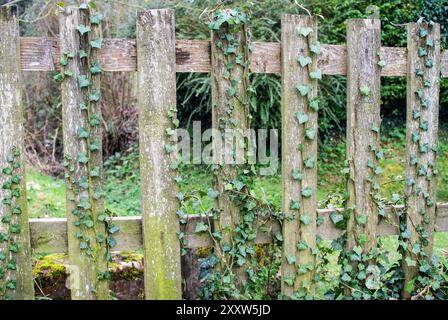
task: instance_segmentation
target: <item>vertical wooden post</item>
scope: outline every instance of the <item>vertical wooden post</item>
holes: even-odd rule
[[[403,258],[403,269],[405,273],[405,287],[418,273],[419,263],[422,259],[431,257],[433,248],[433,240],[435,217],[436,189],[436,155],[439,115],[439,91],[440,65],[440,24],[417,23],[409,23],[407,28],[407,133],[406,174],[406,230],[402,231],[409,236],[407,249]],[[404,290],[403,297],[408,298],[410,293]]]
[[[316,244],[317,176],[317,133],[318,129],[317,118],[317,80],[319,72],[317,68],[317,60],[318,50],[311,51],[310,46],[319,46],[317,42],[317,21],[315,17],[291,15],[284,15],[282,21],[282,34],[281,39],[282,57],[281,61],[282,71],[282,181],[283,211],[292,218],[284,220],[283,229],[284,240],[283,247],[282,274],[282,293],[288,296],[292,295],[294,291],[301,290],[302,294],[309,293],[315,259],[311,252]],[[309,76],[313,72],[314,77]]]
[[[31,254],[26,191],[24,150],[23,144],[24,140],[22,93],[19,34],[19,25],[18,21],[11,11],[12,7],[1,7],[0,12],[0,202],[0,299],[34,299],[34,287],[31,266]]]
[[[103,214],[103,205],[99,195],[95,196],[101,184],[102,158],[99,149],[102,144],[98,141],[92,153],[92,138],[101,141],[101,132],[97,130],[89,131],[92,115],[99,110],[99,104],[89,97],[90,90],[82,87],[80,77],[89,75],[89,59],[96,56],[88,42],[91,37],[80,37],[80,32],[76,29],[81,25],[89,25],[87,10],[80,10],[74,7],[68,7],[60,17],[60,40],[61,52],[68,59],[62,71],[66,73],[61,86],[64,153],[66,172],[67,222],[68,234],[68,250],[69,248],[71,296],[73,300],[84,300],[107,299],[109,294],[107,282],[99,279],[100,273],[107,271],[107,261],[105,253],[105,241],[98,242],[98,236],[105,237],[104,223],[99,221],[99,215]],[[98,166],[99,179],[90,179],[92,166]],[[87,52],[88,57],[80,58],[80,49]],[[91,86],[100,80],[91,79]],[[88,137],[84,136],[84,132],[88,132]],[[91,32],[97,34],[94,28]]]
[[[164,147],[170,143],[165,130],[173,126],[167,112],[176,107],[175,35],[174,10],[162,9],[164,10],[146,10],[138,13],[137,24],[138,97],[139,115],[140,145],[141,187],[145,256],[145,291],[146,299],[180,299],[182,294],[181,283],[181,264],[180,245],[177,235],[179,231],[179,222],[176,213],[178,209],[176,195],[178,188],[170,169],[171,159]]]
[[[239,207],[231,200],[229,192],[225,191],[225,186],[237,176],[237,169],[238,163],[231,164],[229,160],[236,160],[236,154],[244,152],[245,148],[241,143],[247,145],[246,129],[250,128],[250,122],[248,94],[248,83],[249,79],[244,67],[248,60],[246,52],[248,44],[247,26],[243,26],[238,30],[232,32],[230,41],[226,39],[225,35],[230,33],[231,27],[225,24],[217,30],[211,32],[212,88],[212,128],[220,131],[220,137],[213,137],[214,156],[215,162],[221,164],[216,177],[216,183],[215,187],[219,194],[216,200],[216,207],[219,212],[219,217],[215,222],[215,230],[221,231],[222,235],[220,246],[232,246],[233,242],[232,237],[235,227],[241,223]],[[239,289],[243,288],[247,280],[247,273],[244,264],[236,267],[236,284]],[[220,258],[222,266],[230,264],[222,254],[220,248],[216,248],[217,254]],[[226,47],[234,47],[236,51],[232,54],[223,54]],[[227,133],[236,134],[232,138]],[[215,139],[222,139],[222,145],[219,141]],[[230,90],[235,91],[229,95]],[[233,138],[237,141],[235,146]]]
[[[363,248],[363,253],[367,253],[376,246],[377,241],[376,236],[379,208],[374,195],[379,191],[378,177],[382,170],[378,167],[378,161],[381,156],[380,149],[379,130],[381,121],[380,114],[380,67],[378,63],[380,59],[379,55],[381,44],[380,23],[379,19],[352,19],[347,21],[347,148],[346,152],[349,165],[349,178],[347,183],[348,193],[348,199],[346,209],[352,211],[348,223],[348,248],[352,249],[355,245]]]

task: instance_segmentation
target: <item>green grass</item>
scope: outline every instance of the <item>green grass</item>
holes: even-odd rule
[[[133,153],[126,156],[118,154],[110,158],[105,162],[106,172],[106,178],[104,187],[106,207],[118,216],[140,215],[140,187],[138,154]],[[31,218],[60,217],[65,217],[65,189],[63,181],[43,174],[28,166],[27,171],[27,182],[29,210]],[[318,199],[320,208],[330,205],[337,206],[341,204],[345,181],[340,173],[344,165],[345,151],[344,142],[321,145],[318,166],[319,181],[318,190]],[[381,164],[384,169],[382,177],[382,194],[387,201],[395,193],[403,196],[403,185],[405,162],[405,129],[397,129],[390,132],[382,141],[382,145],[385,151],[385,159]],[[439,146],[439,153],[437,165],[439,172],[437,201],[442,202],[448,202],[448,131],[442,131]],[[265,199],[277,207],[281,207],[281,175],[279,172],[276,176],[266,177],[257,177],[254,186],[254,191],[258,197]],[[186,172],[186,183],[182,186],[182,191],[200,190],[206,193],[208,189],[213,187],[213,176],[198,167],[199,169],[191,169]],[[437,253],[448,248],[448,232],[435,234],[435,249]],[[213,205],[213,200],[204,195],[202,204],[207,209]],[[391,237],[390,243],[386,241],[386,248],[392,248],[396,244]]]

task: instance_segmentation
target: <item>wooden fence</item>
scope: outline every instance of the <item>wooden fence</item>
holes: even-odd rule
[[[309,112],[308,100],[297,94],[297,83],[308,85],[315,91],[317,85],[297,62],[298,55],[311,56],[310,66],[325,75],[347,75],[347,158],[349,162],[349,207],[352,213],[348,228],[349,246],[353,246],[355,234],[366,234],[365,251],[375,245],[378,236],[398,234],[398,218],[394,213],[399,207],[379,208],[371,195],[375,189],[372,173],[379,160],[372,147],[379,143],[380,111],[380,77],[408,76],[407,159],[408,195],[415,187],[429,190],[425,196],[409,196],[407,204],[408,226],[413,230],[412,219],[420,220],[421,208],[427,208],[430,221],[427,225],[431,243],[434,230],[448,231],[448,203],[426,206],[430,200],[435,202],[435,179],[426,179],[434,169],[439,107],[439,76],[448,77],[448,52],[440,52],[440,30],[438,24],[427,26],[428,34],[420,35],[420,24],[408,23],[408,48],[381,47],[380,21],[376,19],[359,19],[347,21],[347,45],[322,45],[312,48],[317,42],[317,19],[306,16],[285,15],[282,20],[282,43],[253,43],[250,68],[252,73],[280,73],[282,77],[282,163],[283,212],[291,211],[291,201],[299,201],[302,205],[293,219],[284,222],[283,227],[274,222],[258,231],[256,243],[271,243],[273,233],[283,231],[284,256],[293,254],[300,263],[314,262],[309,250],[298,251],[296,245],[299,240],[305,240],[312,246],[317,236],[330,240],[338,237],[341,231],[330,222],[330,213],[344,209],[326,210],[317,209],[316,193],[318,180],[316,168],[309,160],[318,161],[317,144],[306,139],[305,129],[317,129],[317,113],[311,114],[306,126],[295,121],[297,112]],[[118,217],[111,220],[121,228],[116,237],[116,251],[143,249],[145,254],[145,299],[181,299],[181,255],[177,233],[181,228],[185,235],[187,249],[214,245],[206,233],[195,233],[195,225],[205,217],[190,215],[185,225],[180,226],[176,214],[178,204],[172,192],[177,189],[167,169],[171,159],[163,150],[166,140],[165,130],[170,124],[165,114],[176,104],[176,72],[209,72],[218,86],[223,74],[219,64],[220,54],[209,41],[175,40],[174,11],[162,9],[139,12],[137,20],[137,39],[104,39],[100,50],[96,53],[104,72],[125,71],[138,73],[142,211],[142,217]],[[85,18],[78,8],[66,8],[60,19],[60,38],[19,37],[18,21],[8,8],[1,8],[0,19],[0,166],[3,170],[16,163],[17,170],[13,188],[0,189],[0,198],[5,199],[0,206],[0,216],[4,217],[12,209],[21,210],[15,223],[21,227],[21,232],[0,243],[0,250],[7,250],[11,243],[17,243],[21,249],[16,256],[11,252],[17,264],[14,299],[33,299],[33,279],[31,269],[31,253],[68,252],[71,265],[81,273],[81,285],[72,288],[72,299],[102,299],[108,288],[99,282],[96,271],[104,261],[91,262],[79,247],[71,203],[67,201],[67,219],[27,219],[26,196],[23,150],[23,113],[21,101],[21,72],[46,72],[60,70],[61,55],[68,51],[77,53],[82,45],[77,29]],[[85,150],[85,146],[74,139],[84,120],[79,107],[83,98],[77,77],[86,66],[75,59],[69,63],[76,75],[61,84],[62,94],[65,155],[74,159]],[[293,287],[282,283],[282,291],[289,295],[307,276],[297,276]],[[283,257],[282,275],[286,276],[294,268]],[[214,108],[219,108],[225,98],[213,91]],[[430,84],[420,89],[420,74],[415,70],[421,70]],[[303,171],[301,182],[290,175],[293,170]],[[84,168],[78,166],[72,169],[76,177],[82,177]],[[313,28],[309,37],[299,34],[300,28]],[[428,41],[428,52],[421,52],[421,38]],[[427,56],[431,66],[421,66],[421,55]],[[359,225],[352,222],[362,216],[367,217],[365,224]],[[416,164],[428,163],[424,176]],[[308,214],[312,223],[301,223],[300,217]],[[383,210],[388,219],[378,220],[378,210]],[[74,195],[67,181],[67,200]],[[101,155],[92,160],[102,169]],[[324,219],[322,224],[316,225],[317,212]],[[0,178],[1,186],[8,180],[4,173]],[[411,268],[405,272],[409,278],[416,270]],[[305,145],[300,153],[296,150],[299,143]],[[0,224],[0,232],[11,232]],[[101,185],[102,173],[100,169],[100,179],[95,181]],[[93,132],[100,141],[102,134]],[[13,190],[20,196],[10,197]],[[420,127],[421,132],[417,140],[416,133]],[[101,211],[102,202],[96,204]],[[11,151],[16,157],[11,160]]]

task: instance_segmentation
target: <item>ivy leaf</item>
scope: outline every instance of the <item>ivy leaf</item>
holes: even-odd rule
[[[385,66],[385,62],[381,60],[379,61],[377,62],[379,63],[377,63],[380,68],[384,68]]]
[[[304,224],[304,225],[308,225],[310,223],[311,219],[309,215],[310,214],[302,214],[300,217],[300,222]]]
[[[313,97],[308,100],[309,108],[314,111],[317,112],[319,109],[318,103],[319,103],[318,97]]]
[[[422,121],[420,124],[420,129],[425,130],[423,131],[427,131],[429,127],[429,122],[427,121]]]
[[[301,181],[302,179],[302,174],[299,170],[295,169],[292,170],[292,175],[293,179],[297,181]]]
[[[310,169],[314,168],[315,162],[314,158],[312,157],[308,157],[308,158],[304,160],[304,164],[305,168],[309,168]]]
[[[108,230],[109,235],[110,234],[114,234],[116,233],[121,229],[115,224],[111,224]]]
[[[90,44],[92,48],[100,49],[102,46],[102,38],[97,38],[94,40],[90,41]]]
[[[320,80],[322,79],[322,75],[320,70],[315,70],[311,72],[310,73],[310,78],[314,80]]]
[[[310,85],[305,84],[301,84],[297,86],[297,90],[298,90],[301,96],[305,96],[309,93],[311,92],[312,88]]]
[[[299,202],[295,200],[291,200],[290,207],[291,210],[299,210],[300,208],[300,204]]]
[[[306,198],[310,198],[312,196],[313,192],[312,188],[311,187],[307,187],[303,189],[301,193],[302,193],[302,196]]]
[[[379,127],[374,124],[372,124],[371,130],[376,133],[379,133]]]
[[[428,35],[428,31],[425,29],[421,27],[419,30],[419,36],[422,38],[427,36]]]
[[[103,19],[103,15],[99,13],[96,13],[90,17],[90,23],[92,24],[99,25]]]
[[[209,188],[207,194],[210,198],[215,199],[219,196],[219,192],[216,190]]]
[[[90,68],[90,70],[91,74],[95,75],[101,73],[102,71],[101,65],[100,65],[99,61],[94,61],[96,62],[93,62]]]
[[[321,49],[320,42],[315,42],[310,44],[310,51],[314,53],[315,54],[319,54],[321,53]]]
[[[367,221],[367,215],[363,214],[359,214],[356,218],[358,224],[363,225],[365,225]]]
[[[88,26],[86,26],[82,24],[80,24],[77,28],[78,32],[82,35],[83,35],[91,31],[91,28]]]
[[[360,90],[361,97],[362,96],[370,96],[371,92],[371,90],[366,86],[362,86],[364,87],[360,87],[359,91]]]
[[[87,164],[89,160],[89,159],[86,154],[87,153],[80,153],[78,156],[78,162],[82,164]]]
[[[285,257],[286,259],[288,264],[290,264],[290,265],[295,263],[296,261],[296,257],[294,255],[290,254],[289,254]]]
[[[78,76],[78,81],[80,89],[81,88],[86,88],[92,84],[87,76],[86,76],[82,74],[83,75]]]
[[[208,231],[208,225],[203,222],[204,221],[199,221],[196,225],[195,229],[195,233],[199,233],[203,232]]]
[[[87,110],[88,110],[88,108],[87,104],[82,102],[81,104],[80,102],[79,108],[84,111]]]
[[[90,176],[93,177],[99,177],[100,175],[100,167],[98,166],[94,167],[90,172]]]
[[[71,70],[65,70],[64,75],[69,77],[73,76],[73,71]]]
[[[425,66],[428,68],[432,68],[433,66],[433,61],[432,59],[428,59],[427,61],[426,59]]]
[[[421,57],[426,56],[427,54],[427,52],[425,48],[420,47],[419,49],[418,47],[418,56]]]
[[[297,112],[296,115],[297,121],[298,119],[299,124],[303,124],[309,121],[309,119],[308,115],[305,114],[300,112]]]
[[[12,210],[12,214],[19,215],[22,213],[22,210],[20,206],[18,205],[17,205],[13,207]]]
[[[313,30],[312,28],[308,27],[303,27],[299,29],[298,28],[298,33],[303,36],[305,37],[309,37],[308,36]]]
[[[434,47],[434,43],[433,39],[427,39],[426,42],[426,46],[430,47]]]
[[[68,63],[68,59],[66,57],[62,57],[60,60],[60,65],[62,66],[66,66]]]
[[[100,100],[101,96],[100,90],[96,90],[92,92],[89,95],[89,100],[91,101],[98,102]]]
[[[392,193],[392,197],[391,201],[394,203],[396,203],[400,201],[400,197],[399,195],[394,193],[393,195]]]
[[[308,245],[306,241],[304,240],[299,240],[297,244],[297,249],[300,251],[306,250],[308,247]]]
[[[315,138],[316,133],[316,129],[314,128],[309,128],[305,130],[307,131],[306,132],[305,135],[307,139],[312,140]]]
[[[421,112],[419,110],[415,109],[413,111],[413,119],[416,120],[420,118],[421,116]]]
[[[79,53],[79,58],[82,59],[87,57],[88,55],[85,50],[80,50]]]
[[[330,218],[333,223],[333,224],[337,225],[336,224],[344,220],[343,215],[336,212],[332,212],[330,215]]]
[[[170,144],[166,144],[164,147],[164,149],[166,153],[170,153],[174,151],[174,146]]]
[[[409,257],[406,257],[405,261],[408,267],[415,267],[417,265],[416,261]]]
[[[298,57],[298,61],[301,66],[304,67],[311,63],[312,63],[312,59],[310,57],[306,57],[301,55]]]
[[[93,114],[90,118],[90,124],[92,127],[96,127],[96,126],[100,125],[101,121],[101,119],[99,115],[95,114]]]
[[[98,151],[100,148],[100,144],[99,140],[94,139],[96,140],[92,141],[92,142],[89,147],[89,150],[93,152],[94,151]]]
[[[79,127],[77,132],[78,138],[83,139],[87,139],[89,136],[89,132],[85,129],[87,128],[81,127]]]

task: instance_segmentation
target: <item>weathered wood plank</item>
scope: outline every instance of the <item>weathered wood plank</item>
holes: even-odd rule
[[[214,222],[214,230],[221,233],[222,238],[214,248],[220,262],[219,267],[223,270],[230,268],[235,269],[236,275],[236,284],[239,289],[243,289],[247,280],[247,274],[245,264],[238,266],[235,258],[228,254],[223,254],[223,247],[231,245],[238,254],[238,247],[234,240],[234,229],[242,223],[240,215],[240,209],[231,198],[231,194],[226,189],[226,185],[237,177],[239,165],[245,165],[245,147],[247,140],[246,132],[250,125],[248,90],[249,86],[249,76],[244,67],[248,59],[247,51],[248,43],[247,27],[243,25],[237,27],[223,24],[220,29],[211,31],[211,61],[212,65],[211,76],[212,98],[212,128],[217,131],[219,136],[213,139],[213,147],[214,163],[220,165],[216,172],[215,187],[219,194],[215,201],[215,206],[219,213],[219,217]],[[235,48],[235,52],[231,54],[224,54],[229,47]],[[225,40],[229,33],[233,37],[233,41]],[[241,56],[241,62],[237,63],[237,56]],[[230,31],[231,27],[239,29]],[[220,48],[216,43],[222,44]],[[232,64],[232,69],[227,68]],[[233,94],[228,93],[233,90]]]
[[[138,13],[137,22],[137,54],[139,63],[138,76],[138,95],[140,146],[140,159],[142,206],[145,258],[145,298],[149,300],[172,299],[181,299],[182,295],[181,282],[181,265],[180,244],[177,234],[179,230],[179,221],[176,214],[179,206],[176,197],[178,186],[174,179],[173,171],[169,167],[172,160],[171,155],[165,151],[165,146],[178,140],[175,135],[170,140],[166,133],[166,129],[173,126],[168,114],[176,105],[175,44],[174,10],[165,10],[146,10]]]
[[[65,218],[47,218],[43,219],[29,219],[31,234],[31,247],[35,253],[67,253],[67,224]],[[112,222],[120,227],[120,231],[116,235],[117,245],[113,250],[118,252],[122,251],[143,250],[142,219],[139,215],[129,217],[118,217],[112,218]],[[181,231],[185,233],[187,240],[186,248],[196,248],[209,247],[213,246],[212,240],[207,233],[195,233],[196,224],[200,221],[209,220],[205,217],[201,217],[196,215],[187,216],[187,223],[181,226]],[[341,230],[335,227],[330,218],[330,214],[335,211],[342,212],[343,209],[320,209],[316,212],[323,218],[323,223],[317,227],[317,235],[326,240],[333,240],[338,238],[341,234]],[[378,225],[378,236],[390,236],[398,234],[398,217],[393,213],[403,210],[404,206],[395,206],[393,207],[386,207],[386,212],[388,219],[382,219]],[[438,232],[448,232],[448,204],[437,204],[437,215],[436,224]],[[269,225],[270,232],[263,232],[259,231],[255,242],[259,244],[272,243],[271,235],[279,231],[280,227],[276,221]]]
[[[20,37],[21,51],[21,65],[23,71],[53,71],[59,69],[59,40],[55,38],[33,37]],[[211,72],[210,41],[200,40],[176,40],[176,72],[192,72],[207,73]],[[100,59],[105,71],[137,71],[136,49],[135,40],[129,39],[104,39],[103,46],[100,52]],[[254,42],[250,70],[255,73],[281,73],[281,52],[280,43],[274,43]],[[324,75],[346,75],[346,45],[330,45],[322,44],[318,65]],[[381,76],[405,76],[407,61],[406,48],[394,47],[382,47],[380,51],[382,59],[385,63],[385,67],[381,71]],[[442,58],[441,71],[442,77],[448,77],[448,50],[441,54]]]
[[[379,172],[377,152],[380,147],[379,130],[381,124],[380,111],[380,68],[377,64],[380,60],[378,54],[381,43],[380,21],[376,19],[352,19],[347,21],[347,142],[346,155],[349,165],[349,176],[347,181],[348,197],[346,208],[352,212],[347,227],[349,250],[355,246],[361,246],[365,254],[376,246],[376,229],[378,218],[378,206],[374,196],[378,191],[378,177]]]
[[[107,271],[107,264],[105,252],[105,242],[99,243],[95,241],[98,235],[105,237],[105,228],[103,223],[98,220],[99,212],[95,210],[102,208],[101,202],[97,203],[93,194],[97,184],[90,180],[90,166],[94,164],[100,166],[101,156],[91,158],[89,138],[79,138],[79,132],[88,130],[92,110],[98,110],[98,106],[92,108],[89,97],[90,89],[81,88],[78,80],[81,75],[88,76],[88,66],[87,59],[78,59],[80,50],[91,52],[88,36],[80,37],[77,27],[82,24],[87,26],[89,19],[87,10],[80,10],[74,7],[67,7],[59,18],[61,51],[73,53],[74,58],[68,59],[65,70],[73,72],[71,76],[66,76],[61,84],[63,134],[66,181],[66,190],[68,241],[70,269],[71,296],[73,300],[86,300],[107,299],[109,295],[107,282],[99,280],[99,273]],[[86,221],[91,221],[91,226],[87,228]],[[88,108],[80,108],[83,103]],[[87,204],[83,206],[79,206],[83,202]],[[86,158],[81,160],[81,154]]]
[[[22,86],[20,64],[19,31],[19,22],[10,7],[1,7],[0,12],[0,236],[0,253],[2,257],[0,261],[0,300],[7,299],[34,299],[34,287],[31,266],[31,255],[27,203],[25,172],[24,143],[24,121],[22,99]],[[10,263],[16,265],[16,270],[6,267]],[[13,246],[18,246],[18,252],[11,250]],[[14,192],[20,193],[14,196]],[[11,288],[14,284],[15,289]]]
[[[418,273],[420,256],[412,252],[415,244],[419,243],[428,257],[432,256],[433,246],[433,238],[435,223],[435,209],[436,189],[437,183],[435,170],[437,151],[436,153],[439,118],[439,86],[440,64],[440,25],[435,23],[432,27],[426,23],[419,24],[411,23],[407,25],[408,34],[407,39],[408,43],[407,104],[406,171],[407,184],[406,189],[406,223],[411,235],[403,264],[406,283],[414,278]],[[418,227],[428,233],[427,244],[421,237]],[[428,34],[424,37],[420,37],[420,29],[427,30]],[[409,266],[407,262],[410,258],[416,262],[416,266]],[[410,293],[403,291],[403,297],[408,298]],[[432,42],[432,46],[427,46],[427,41]],[[421,52],[422,48],[426,52]]]
[[[310,271],[301,274],[297,272],[298,266],[314,266],[315,256],[311,254],[311,248],[315,248],[316,238],[317,182],[317,109],[310,108],[310,101],[317,98],[317,80],[310,77],[310,72],[318,70],[318,55],[310,51],[310,45],[317,42],[317,20],[308,16],[285,15],[282,20],[282,51],[286,54],[282,54],[282,187],[283,211],[294,218],[284,220],[283,236],[284,240],[283,249],[282,272],[285,278],[295,274],[294,285],[290,286],[282,280],[282,293],[289,296],[295,291],[302,289],[311,289],[303,285],[310,282],[312,275]],[[314,30],[306,37],[299,34],[300,28],[310,28]],[[298,86],[307,86],[311,91],[303,95],[297,90]],[[300,65],[298,58],[310,59],[308,65]],[[307,247],[304,249],[297,249],[299,243]],[[298,115],[307,119],[300,122]],[[291,257],[295,257],[295,262],[291,263]]]

